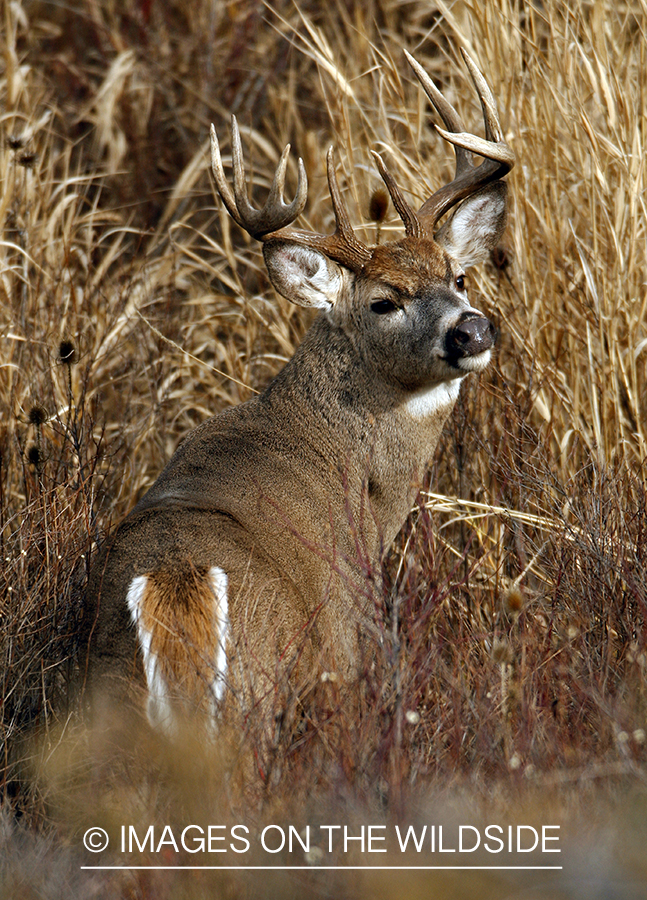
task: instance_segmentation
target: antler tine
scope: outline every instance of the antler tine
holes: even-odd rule
[[[405,226],[405,232],[407,236],[420,237],[425,235],[425,229],[417,214],[411,207],[406,200],[395,180],[380,155],[375,151],[371,150],[381,176],[386,186],[395,208],[403,222]]]
[[[336,231],[330,238],[341,250],[342,254],[346,254],[346,258],[355,266],[362,266],[367,262],[371,255],[369,248],[355,237],[346,206],[342,198],[336,174],[333,145],[329,147],[327,154],[327,172],[328,182],[336,224]],[[344,258],[337,261],[344,263]]]
[[[334,150],[331,145],[327,153],[327,173],[329,189],[332,202],[336,225],[335,231],[331,236],[306,231],[289,230],[282,234],[272,235],[272,237],[285,237],[307,247],[318,250],[334,261],[353,271],[359,272],[371,258],[372,252],[370,248],[356,238],[341,193],[335,170]]]
[[[296,194],[291,203],[287,204],[283,201],[283,195],[290,145],[286,146],[279,160],[266,202],[260,210],[253,207],[248,199],[245,181],[245,173],[240,133],[235,116],[232,116],[231,132],[232,136],[233,195],[225,177],[217,138],[213,124],[211,129],[212,169],[218,190],[228,211],[237,224],[255,238],[261,240],[291,224],[303,212],[307,199],[307,178],[302,159],[298,160],[298,178]]]
[[[417,77],[427,96],[440,115],[449,131],[453,133],[461,133],[465,131],[462,121],[454,108],[438,89],[426,71],[408,51],[404,49],[405,56]],[[471,161],[468,155],[461,146],[457,145],[455,150],[456,158],[456,176],[471,167]],[[437,125],[437,130],[441,132]]]
[[[247,195],[241,138],[236,119],[232,115],[232,145],[233,193],[226,179],[215,129],[211,125],[211,146],[212,168],[217,188],[229,213],[238,225],[258,240],[264,241],[288,239],[303,246],[318,250],[333,260],[354,271],[360,271],[371,257],[371,250],[355,237],[348,213],[342,197],[336,175],[333,148],[329,149],[327,156],[327,168],[328,182],[336,223],[335,233],[327,235],[286,228],[303,212],[307,197],[307,180],[303,161],[299,159],[299,170],[296,196],[290,204],[284,204],[283,195],[290,144],[286,146],[278,163],[266,202],[261,209],[254,208],[250,203]]]
[[[334,154],[334,149],[332,145],[328,149],[326,156],[328,185],[333,207],[335,217],[336,227],[335,235],[337,235],[346,242],[352,244],[356,241],[347,209],[342,198],[336,173]]]
[[[484,139],[465,131],[462,121],[454,109],[438,90],[429,76],[405,49],[406,56],[428,97],[443,119],[447,130],[436,125],[437,132],[446,140],[454,145],[456,156],[455,178],[451,182],[434,193],[420,208],[417,215],[424,221],[429,219],[432,229],[442,216],[457,203],[487,185],[504,177],[515,164],[515,154],[504,140],[494,98],[481,72],[463,48],[462,54],[478,94],[482,109],[486,135]],[[480,166],[475,166],[471,157],[472,153],[484,159]]]
[[[485,124],[486,140],[494,142],[503,142],[503,136],[498,117],[496,101],[483,75],[465,49],[461,47],[460,50],[480,99]]]
[[[245,226],[238,212],[235,199],[227,181],[222,163],[219,144],[214,125],[212,123],[210,127],[211,147],[211,160],[212,170],[217,189],[229,213],[239,226],[244,229]]]

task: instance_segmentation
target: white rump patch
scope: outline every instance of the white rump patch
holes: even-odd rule
[[[126,596],[126,602],[136,628],[143,659],[144,668],[149,694],[147,708],[147,716],[152,726],[168,733],[174,733],[174,716],[168,686],[159,666],[157,656],[151,649],[152,637],[151,632],[142,625],[141,612],[142,601],[146,593],[148,581],[148,576],[137,576],[131,583]],[[227,662],[227,642],[229,631],[228,604],[228,577],[224,570],[214,565],[209,571],[209,577],[214,597],[214,629],[217,630],[218,646],[216,658],[213,662],[215,673],[212,686],[214,701],[214,718],[217,704],[223,697],[226,682]]]
[[[448,382],[443,382],[426,389],[422,389],[414,393],[406,403],[406,409],[413,418],[422,419],[429,417],[440,411],[445,411],[452,408],[458,397],[462,378],[458,377]]]
[[[214,565],[209,571],[209,576],[211,581],[216,602],[216,619],[219,632],[218,641],[218,649],[216,663],[216,674],[214,678],[213,690],[215,697],[218,701],[222,698],[225,687],[225,679],[227,668],[227,657],[226,648],[229,632],[228,603],[228,577],[224,570]]]
[[[141,611],[142,601],[146,593],[148,580],[147,576],[138,576],[132,581],[127,593],[126,601],[136,628],[142,653],[143,662],[149,694],[147,708],[147,714],[150,724],[154,727],[167,732],[173,732],[173,716],[168,691],[168,687],[159,669],[156,655],[152,652],[151,645],[152,636],[150,631],[144,627],[141,621]]]

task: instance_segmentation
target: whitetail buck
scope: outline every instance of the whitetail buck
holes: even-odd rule
[[[219,193],[232,218],[262,244],[269,275],[277,291],[293,303],[322,310],[293,357],[260,396],[209,419],[185,438],[155,483],[121,525],[93,569],[90,587],[89,664],[93,685],[112,692],[117,687],[105,678],[127,679],[143,669],[147,686],[149,720],[171,731],[179,716],[195,709],[214,717],[224,694],[261,708],[279,683],[304,692],[326,670],[336,672],[340,681],[355,676],[367,610],[367,572],[379,579],[381,558],[405,521],[464,377],[487,367],[496,336],[492,323],[469,304],[464,281],[465,269],[483,259],[499,240],[506,220],[506,186],[501,180],[514,164],[514,155],[503,139],[492,93],[472,60],[463,54],[483,108],[485,139],[466,133],[459,116],[409,54],[407,59],[447,128],[438,132],[456,148],[456,177],[413,211],[380,156],[375,161],[406,231],[404,238],[369,247],[354,235],[336,178],[332,150],[328,155],[328,179],[337,228],[330,236],[288,229],[306,205],[307,184],[301,160],[296,198],[286,205],[283,194],[289,146],[283,152],[264,208],[256,210],[247,199],[240,138],[235,119],[232,124],[233,193],[225,178],[218,143],[212,127],[212,168]],[[438,221],[455,206],[452,217],[437,231]]]

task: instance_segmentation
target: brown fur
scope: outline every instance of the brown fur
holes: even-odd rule
[[[156,659],[159,671],[175,701],[188,709],[199,710],[210,713],[215,661],[218,655],[223,626],[218,616],[217,601],[207,570],[189,566],[173,570],[161,571],[148,575],[140,606],[140,624],[151,636],[150,648]]]

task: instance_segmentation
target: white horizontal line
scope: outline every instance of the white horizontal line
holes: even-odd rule
[[[124,866],[112,865],[80,866],[84,870],[184,870],[265,871],[318,870],[332,870],[336,871],[345,870],[368,870],[413,871],[452,870],[457,871],[466,870],[478,870],[487,871],[494,870],[551,871],[562,870],[564,866],[466,866],[319,866],[307,865],[283,866],[210,866],[206,865],[186,866],[182,865],[168,866]]]

